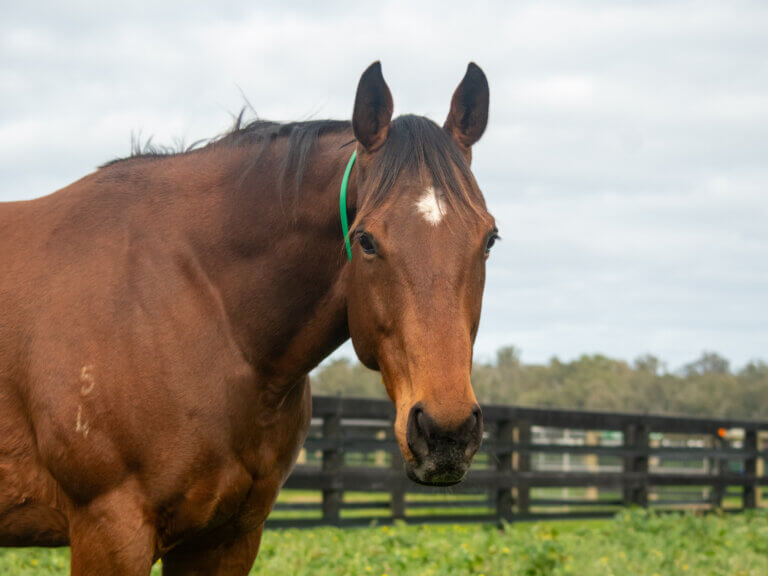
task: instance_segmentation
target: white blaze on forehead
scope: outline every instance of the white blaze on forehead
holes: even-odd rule
[[[429,224],[435,226],[440,223],[446,213],[445,201],[443,201],[440,193],[430,186],[425,191],[416,204],[417,210]]]

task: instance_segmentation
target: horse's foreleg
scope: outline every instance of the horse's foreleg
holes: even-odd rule
[[[244,576],[249,573],[257,555],[261,539],[263,524],[251,531],[244,533],[232,533],[223,538],[214,537],[208,540],[204,540],[183,544],[169,552],[163,559],[163,576],[191,576],[195,575],[228,576]]]
[[[143,576],[150,574],[155,551],[156,535],[154,527],[149,524],[135,494],[128,490],[119,489],[98,497],[87,506],[71,511],[70,518],[71,571],[72,576],[110,575]]]

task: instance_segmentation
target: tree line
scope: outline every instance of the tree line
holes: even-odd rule
[[[512,346],[499,349],[495,361],[473,365],[472,381],[476,396],[481,403],[513,404],[522,406],[722,417],[768,419],[768,363],[754,360],[738,371],[732,370],[729,361],[717,353],[705,352],[696,360],[675,371],[669,371],[661,360],[651,355],[641,356],[631,363],[598,355],[585,355],[568,362],[553,358],[545,365],[521,363],[519,351]],[[323,365],[312,374],[312,389],[314,394],[321,394],[385,398],[386,393],[379,373],[368,370],[357,362],[342,358]]]

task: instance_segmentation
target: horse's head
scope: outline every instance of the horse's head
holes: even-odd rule
[[[397,408],[395,431],[410,479],[429,485],[452,485],[462,480],[482,440],[482,415],[471,386],[472,349],[478,327],[485,276],[485,262],[498,233],[470,170],[471,147],[481,136],[487,124],[489,95],[487,81],[480,67],[470,64],[452,99],[449,115],[443,128],[423,117],[405,116],[392,120],[393,100],[376,62],[360,78],[352,121],[359,154],[352,174],[356,185],[356,214],[350,234],[352,248],[348,292],[348,322],[355,350],[364,365],[381,371],[386,389]]]

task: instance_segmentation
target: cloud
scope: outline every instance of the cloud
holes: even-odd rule
[[[598,351],[627,358],[651,351],[676,365],[688,361],[705,348],[723,351],[738,364],[768,354],[768,313],[765,304],[768,252],[768,95],[768,6],[754,2],[478,2],[470,9],[456,2],[314,3],[212,3],[170,2],[107,4],[42,2],[29,9],[22,2],[5,8],[0,31],[0,200],[32,198],[68,184],[106,160],[127,154],[131,134],[140,132],[163,143],[182,138],[188,142],[222,132],[242,105],[241,90],[263,118],[349,117],[358,75],[373,59],[382,59],[398,112],[423,113],[441,121],[468,60],[478,61],[489,76],[492,92],[491,125],[475,152],[474,169],[505,236],[491,260],[478,353],[488,358],[500,344],[517,344],[528,362]]]

